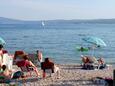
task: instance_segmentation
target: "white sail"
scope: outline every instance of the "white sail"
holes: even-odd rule
[[[42,20],[42,26],[45,26],[45,24]]]

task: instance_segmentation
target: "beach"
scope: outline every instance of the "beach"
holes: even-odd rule
[[[51,77],[47,76],[44,80],[42,77],[42,71],[39,66],[38,68],[40,75],[39,77],[35,77],[35,76],[27,78],[23,80],[15,80],[9,84],[21,84],[27,86],[77,86],[98,86],[100,85],[94,82],[94,81],[96,77],[100,77],[104,78],[106,77],[110,78],[113,77],[113,69],[110,65],[110,68],[106,68],[102,70],[86,70],[82,69],[80,65],[81,63],[81,55],[85,55],[97,57],[95,58],[98,59],[102,56],[104,58],[106,63],[109,64],[115,64],[115,52],[114,54],[115,49],[114,47],[115,41],[114,37],[115,31],[114,26],[115,28],[115,24],[86,23],[82,24],[81,23],[75,24],[71,21],[63,21],[63,24],[61,20],[57,20],[55,21],[47,21],[47,23],[44,27],[44,28],[37,24],[21,24],[23,25],[17,24],[2,24],[0,25],[1,29],[0,33],[2,38],[6,41],[5,49],[9,52],[8,53],[14,54],[16,50],[22,50],[26,52],[27,53],[36,53],[36,49],[42,51],[43,55],[44,58],[49,57],[59,66],[60,70],[60,78],[58,79],[55,75]],[[82,52],[76,49],[78,48],[76,47],[82,46],[87,48],[93,46],[92,44],[85,42],[85,41],[81,39],[87,36],[94,36],[103,39],[107,46],[94,49],[95,50],[90,50]],[[15,71],[18,68],[14,68]]]
[[[90,3],[86,0],[44,0],[1,0],[0,7],[0,49],[0,86],[113,86],[113,82],[115,82],[115,13],[114,9],[115,7],[115,0],[90,0]],[[50,69],[50,73],[45,72]],[[29,76],[26,74],[30,74]]]
[[[94,83],[96,82],[94,81],[96,77],[101,77],[105,78],[107,77],[112,78],[113,76],[113,68],[114,67],[110,66],[109,67],[102,70],[87,70],[81,69],[81,66],[77,64],[78,65],[74,64],[76,65],[58,65],[58,66],[60,69],[60,77],[58,78],[55,73],[54,75],[50,77],[49,73],[48,75],[47,73],[46,78],[43,78],[42,75],[42,70],[39,68],[38,68],[40,75],[39,77],[35,77],[34,74],[34,72],[32,76],[33,77],[29,77],[24,79],[20,79],[10,83],[11,85],[15,84],[19,86],[19,85],[26,86],[105,86],[98,83]]]

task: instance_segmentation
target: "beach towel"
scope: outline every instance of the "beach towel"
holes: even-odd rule
[[[22,71],[18,71],[14,73],[12,79],[16,79],[24,77],[24,73]]]

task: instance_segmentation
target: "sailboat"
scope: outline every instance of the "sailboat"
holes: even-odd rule
[[[43,20],[42,22],[42,26],[45,26],[45,24]]]

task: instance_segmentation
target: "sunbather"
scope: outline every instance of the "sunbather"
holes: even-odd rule
[[[105,62],[103,58],[99,58],[98,61],[99,65],[99,69],[102,69],[106,67],[106,66]]]
[[[32,62],[28,60],[28,55],[24,55],[23,58],[23,60],[17,62],[16,65],[20,66],[18,67],[24,66],[28,67],[32,67],[32,69],[36,72],[37,78],[40,74],[38,72],[37,68]]]
[[[81,56],[83,63],[98,63],[97,59],[95,57],[85,56],[81,55]]]
[[[96,67],[94,66],[95,64],[98,65],[98,62],[95,57],[85,56],[81,55],[82,60],[83,64],[83,68],[88,69],[94,69]]]
[[[6,65],[2,65],[0,73],[0,82],[4,83],[2,82],[9,83],[12,79],[23,78],[24,78],[24,73],[21,71],[17,71],[13,72],[11,69],[10,71]]]

